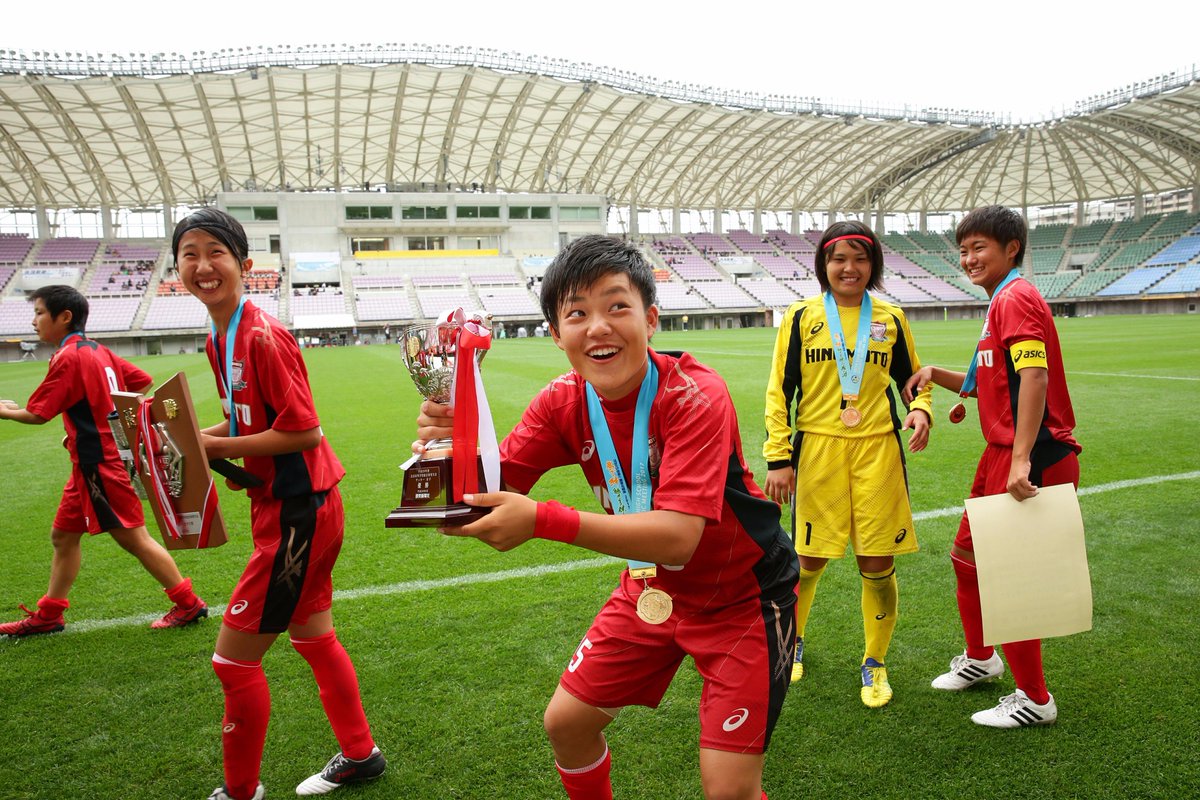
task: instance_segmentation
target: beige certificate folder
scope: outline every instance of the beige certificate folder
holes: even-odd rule
[[[1092,629],[1092,597],[1081,514],[1074,486],[1067,484],[1040,488],[1037,496],[1020,503],[1007,493],[965,500],[972,533],[980,593],[985,645],[1061,636]]]

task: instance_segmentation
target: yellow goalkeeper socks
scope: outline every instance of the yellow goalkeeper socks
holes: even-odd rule
[[[882,572],[860,572],[862,579],[862,607],[866,647],[864,657],[864,664],[867,658],[872,658],[880,664],[886,663],[886,657],[895,626],[898,612],[898,587],[894,567]]]

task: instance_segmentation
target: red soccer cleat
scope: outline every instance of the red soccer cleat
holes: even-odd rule
[[[190,607],[173,606],[162,618],[151,623],[150,628],[159,629],[183,627],[193,623],[208,615],[208,607],[198,596],[195,603]]]
[[[40,615],[40,611],[31,611],[23,604],[19,604],[20,609],[26,614],[25,618],[17,621],[0,624],[0,635],[15,637],[58,632],[63,630],[65,626],[65,620],[60,612],[55,618],[48,619]]]

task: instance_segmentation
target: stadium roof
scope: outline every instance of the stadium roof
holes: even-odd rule
[[[612,203],[652,208],[708,209],[941,211],[994,202],[1015,206],[1045,206],[1194,188],[1200,180],[1200,72],[1166,75],[1079,102],[1072,113],[1038,124],[1016,124],[998,115],[951,109],[870,108],[822,103],[821,98],[757,95],[656,80],[603,67],[471,48],[389,45],[256,48],[205,53],[114,56],[0,50],[0,208],[149,208],[205,202],[221,190],[321,190],[473,187],[508,192],[580,192],[606,195]]]

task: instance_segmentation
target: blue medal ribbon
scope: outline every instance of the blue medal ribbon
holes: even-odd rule
[[[831,292],[827,291],[823,294],[824,307],[833,345],[833,349],[844,400],[853,401],[859,396],[869,345],[870,322],[872,318],[872,300],[869,292],[864,291],[860,308],[857,334],[852,363],[845,345],[845,339],[837,306]]]
[[[227,327],[225,341],[223,378],[226,391],[226,401],[228,405],[229,419],[229,437],[237,436],[237,422],[236,409],[233,399],[233,379],[232,375],[233,361],[237,332],[245,302],[244,294],[239,300],[237,308],[231,318]],[[218,346],[218,363],[221,363],[218,333],[215,323],[211,323],[214,344]]]
[[[960,392],[961,397],[966,398],[977,386],[976,374],[978,358],[978,342],[967,370]],[[987,312],[985,316],[984,331],[987,331],[990,312],[990,307],[1003,288],[1019,277],[1019,269],[1014,267],[996,288],[989,301]],[[984,338],[981,333],[980,339]]]
[[[652,358],[647,354],[647,373],[641,384],[636,402],[632,440],[631,467],[633,474],[632,488],[626,480],[598,394],[589,382],[585,384],[590,424],[614,512],[618,514],[637,513],[651,510],[652,490],[649,466],[649,418],[652,404],[658,389],[658,373]],[[634,573],[653,569],[655,565],[648,562],[628,560],[631,576],[640,577]]]

